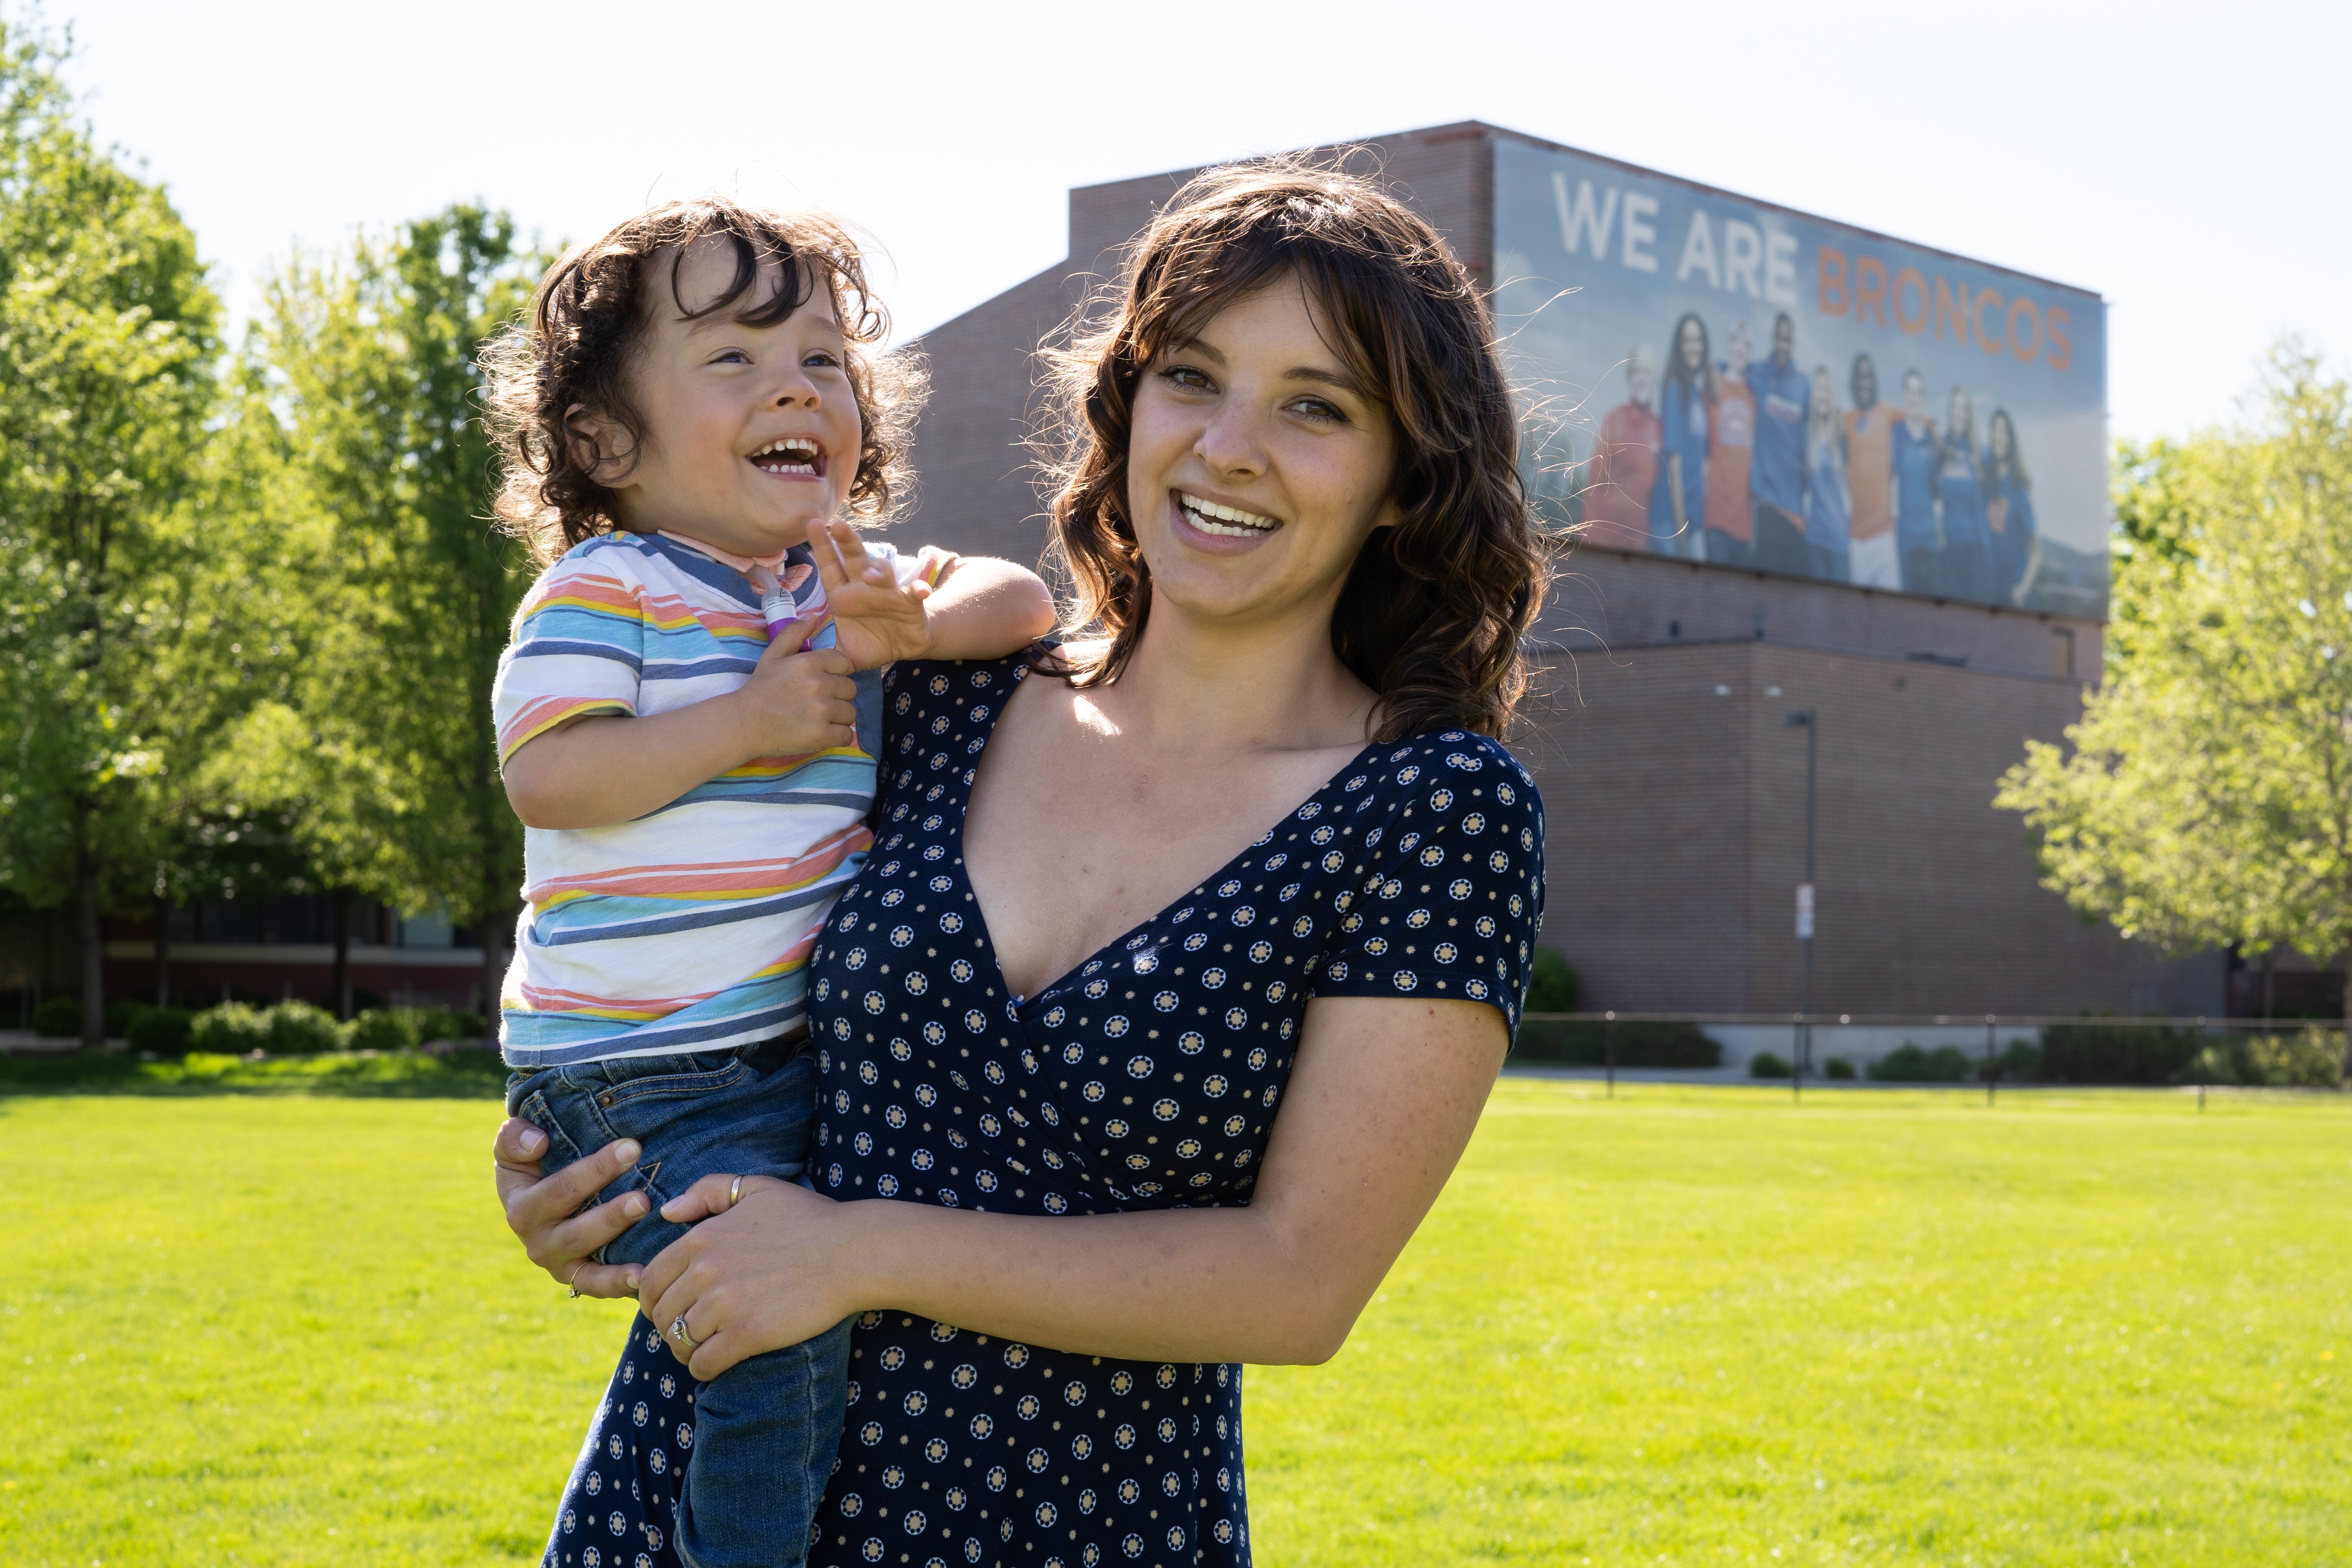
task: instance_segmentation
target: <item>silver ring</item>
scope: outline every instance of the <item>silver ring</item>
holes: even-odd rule
[[[688,1327],[686,1317],[682,1313],[673,1321],[669,1332],[673,1339],[690,1349],[698,1348],[699,1342],[692,1336]]]
[[[743,1176],[738,1175],[733,1179],[730,1185],[729,1208],[731,1209],[740,1201],[742,1195]]]

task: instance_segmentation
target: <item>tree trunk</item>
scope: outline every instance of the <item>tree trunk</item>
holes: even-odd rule
[[[80,956],[82,1003],[81,1044],[86,1049],[99,1049],[104,1045],[104,954],[99,897],[99,871],[97,856],[89,842],[92,827],[89,807],[81,807],[76,861],[77,925]]]
[[[352,1015],[352,999],[350,969],[350,897],[347,890],[336,889],[329,894],[332,902],[333,962],[332,987],[335,1014],[339,1020],[349,1020]]]
[[[153,947],[155,972],[155,1007],[162,1008],[170,1007],[170,939],[169,924],[172,906],[166,894],[158,892],[155,902]]]

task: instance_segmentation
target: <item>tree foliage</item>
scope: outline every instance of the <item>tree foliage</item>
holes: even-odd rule
[[[173,765],[164,745],[176,695],[165,672],[191,599],[182,574],[184,536],[173,524],[201,461],[216,392],[217,308],[190,233],[158,186],[139,178],[74,119],[56,45],[0,20],[0,661],[13,700],[0,704],[0,885],[36,902],[73,901],[82,940],[84,1038],[96,1038],[102,1019],[99,913],[124,878],[152,863],[160,833],[153,783]]]
[[[2125,451],[2118,485],[2119,537],[2106,685],[2088,696],[2084,719],[2066,732],[2073,751],[2037,742],[2005,777],[1996,804],[2022,813],[2038,836],[2046,884],[2127,934],[2178,949],[2236,943],[2255,950],[2291,945],[2324,965],[2352,949],[2352,391],[2298,344],[2284,343],[2269,359],[2255,421],[2247,428]]]
[[[242,367],[242,405],[252,468],[279,476],[257,487],[252,504],[270,512],[271,567],[290,571],[303,650],[281,693],[247,707],[206,768],[215,800],[289,809],[295,840],[326,884],[413,910],[442,905],[481,935],[487,994],[494,998],[502,927],[512,920],[520,880],[520,834],[495,771],[489,688],[527,577],[525,551],[488,522],[491,454],[478,415],[478,349],[523,307],[540,260],[519,245],[506,215],[460,204],[400,229],[387,243],[362,238],[343,256],[299,259],[272,282]]]

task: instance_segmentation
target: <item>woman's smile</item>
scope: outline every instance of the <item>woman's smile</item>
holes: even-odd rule
[[[1180,538],[1193,548],[1224,555],[1248,549],[1268,538],[1284,526],[1279,519],[1207,498],[1190,491],[1171,491],[1171,528]]]

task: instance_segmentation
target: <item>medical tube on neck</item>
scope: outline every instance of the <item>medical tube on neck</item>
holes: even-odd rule
[[[751,580],[760,593],[763,617],[771,641],[774,641],[795,618],[796,606],[792,594],[772,570],[763,565],[754,565],[750,573]]]

